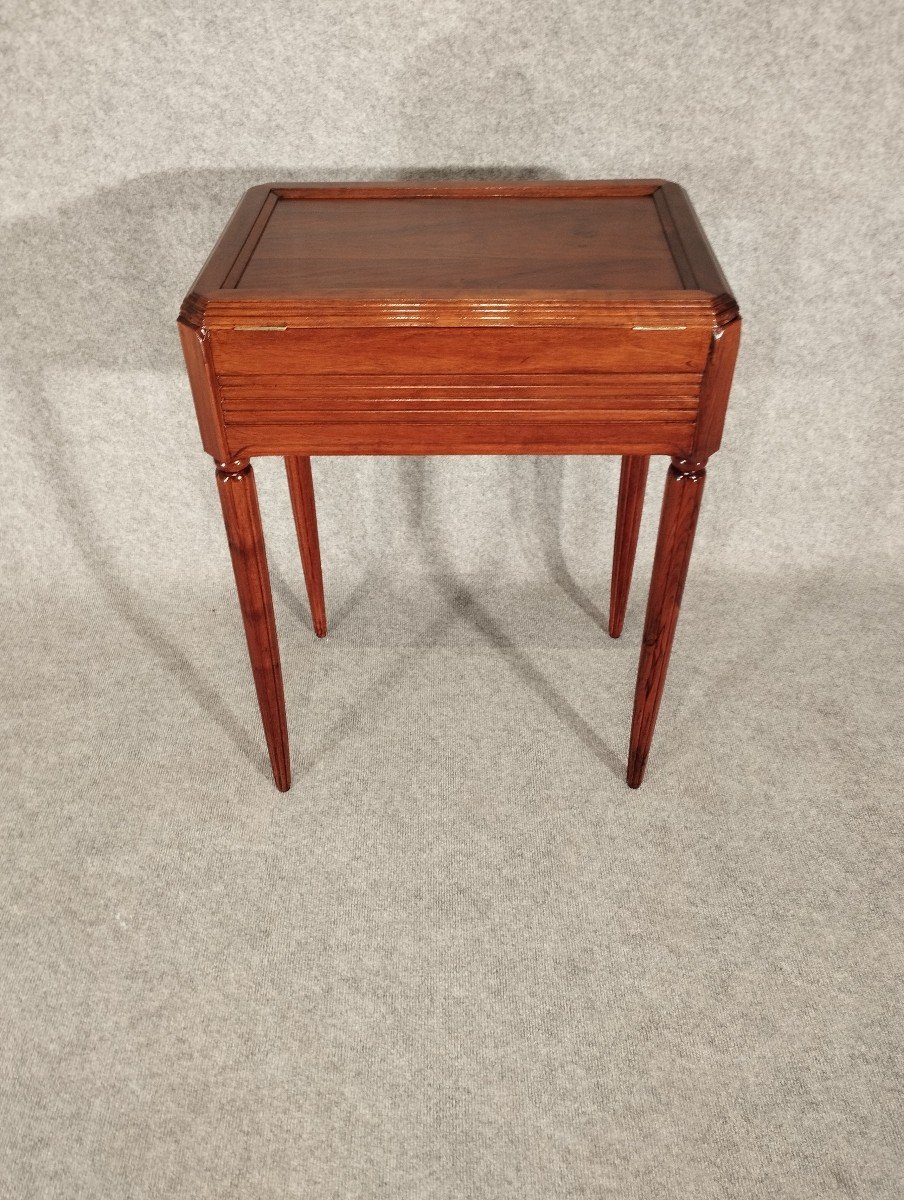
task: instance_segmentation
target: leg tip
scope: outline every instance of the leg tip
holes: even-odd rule
[[[287,752],[284,758],[281,754],[275,761],[271,758],[271,767],[276,788],[281,792],[288,792],[291,786],[291,768]]]
[[[319,638],[324,638],[327,634],[327,628],[325,624],[323,625],[315,625],[314,628],[315,635]]]
[[[646,760],[632,757],[629,761],[626,776],[627,785],[632,789],[636,789],[640,787],[645,775]]]

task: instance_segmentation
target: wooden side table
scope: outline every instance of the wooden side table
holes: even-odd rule
[[[609,625],[613,638],[621,633],[631,578],[650,455],[670,455],[635,694],[627,780],[635,788],[642,780],[662,694],[709,458],[719,447],[741,327],[738,308],[682,187],[659,179],[618,181],[497,183],[268,184],[246,192],[181,308],[179,328],[204,448],[213,458],[258,698],[277,788],[290,787],[290,757],[280,662],[264,542],[251,459],[259,455],[284,455],[314,628],[324,637],[326,622],[310,457],[314,455],[541,454],[622,455]]]

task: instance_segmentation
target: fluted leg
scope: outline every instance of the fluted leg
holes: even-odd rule
[[[667,477],[647,608],[635,697],[627,776],[628,785],[635,789],[642,782],[661,699],[692,547],[705,478],[705,458],[699,461],[673,458]]]
[[[639,532],[649,465],[649,456],[623,456],[621,466],[615,534],[609,620],[609,635],[617,639],[622,631],[630,588]]]
[[[257,695],[275,783],[279,791],[288,791],[291,780],[290,761],[283,686],[271,591],[255,481],[251,465],[246,459],[218,464],[216,475]]]
[[[317,637],[324,637],[327,631],[321,563],[313,482],[310,459],[306,456],[286,456],[285,461],[291,499],[313,625]]]

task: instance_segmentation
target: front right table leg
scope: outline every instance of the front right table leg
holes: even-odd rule
[[[704,487],[706,459],[685,459],[674,457],[668,470],[650,587],[636,688],[627,774],[627,785],[636,789],[642,782],[662,695]]]

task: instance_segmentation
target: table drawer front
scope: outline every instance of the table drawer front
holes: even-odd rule
[[[697,413],[700,376],[692,375],[507,376],[502,384],[499,377],[457,376],[438,383],[435,376],[411,376],[220,376],[219,385],[221,411],[232,454],[236,457],[276,454],[612,453],[681,453],[690,447]]]
[[[708,354],[711,331],[701,327],[674,327],[656,328],[638,327],[524,328],[336,329],[312,328],[212,330],[211,335],[214,368],[219,375],[301,375],[410,373],[443,375],[479,372],[500,374],[519,373],[637,372],[652,373],[702,372]]]
[[[344,411],[291,414],[263,421],[235,418],[226,429],[232,457],[239,458],[273,455],[320,455],[637,454],[688,454],[693,441],[694,421],[688,414],[651,414],[646,420],[637,420],[624,413],[530,412],[407,413],[402,412]]]

